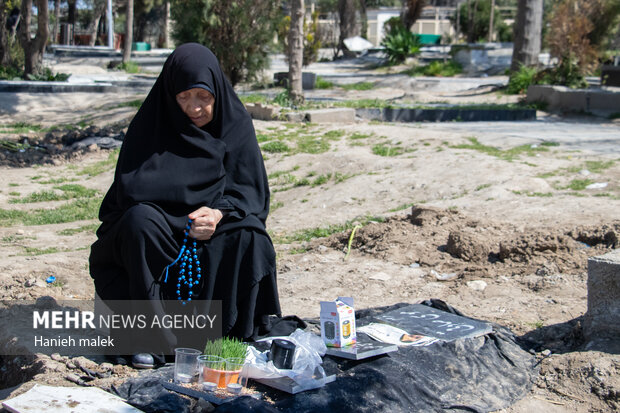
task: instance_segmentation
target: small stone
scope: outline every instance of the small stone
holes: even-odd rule
[[[387,281],[391,279],[391,276],[383,272],[379,272],[375,274],[373,274],[368,278],[372,280]]]
[[[35,286],[37,282],[36,278],[31,278],[33,279],[29,279],[25,282],[25,286],[27,287],[30,287]]]
[[[72,373],[65,376],[65,379],[69,381],[83,386],[84,382],[77,374],[75,374]]]
[[[319,245],[318,247],[318,251],[322,253],[324,253],[328,251],[328,247],[327,247],[323,245]]]
[[[444,273],[440,274],[436,271],[435,270],[431,270],[430,272],[435,278],[436,279],[440,281],[447,281],[458,278],[457,277],[457,273]]]
[[[94,144],[90,144],[87,148],[87,150],[91,152],[95,152],[98,151],[99,148],[97,144],[93,143]]]
[[[408,266],[411,268],[419,268],[420,266],[420,264],[418,263],[413,263]]]
[[[90,360],[83,356],[73,358],[72,361],[76,366],[82,367],[88,369],[95,369],[98,367],[98,363],[94,362],[95,361]]]
[[[67,368],[71,369],[75,369],[76,367],[76,366],[72,361],[68,360],[67,360],[65,364],[66,364]]]
[[[60,353],[54,353],[49,357],[53,360],[58,361],[64,361],[64,357],[59,354]]]
[[[542,351],[541,354],[546,357],[550,356],[552,354],[551,350],[547,349],[546,349]]]
[[[481,280],[474,280],[466,283],[469,288],[476,291],[484,291],[485,288],[486,290],[487,284],[485,281]]]
[[[100,368],[107,371],[108,370],[112,370],[114,366],[113,365],[113,364],[106,362],[100,364]]]
[[[16,234],[19,235],[23,235],[25,234],[24,230],[20,229],[16,231]]]

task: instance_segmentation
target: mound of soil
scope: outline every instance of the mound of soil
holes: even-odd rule
[[[410,215],[402,217],[391,217],[380,223],[373,223],[357,230],[350,247],[367,255],[403,265],[418,264],[423,267],[432,267],[447,273],[456,273],[461,277],[497,276],[501,274],[524,275],[530,274],[545,275],[553,273],[582,274],[586,271],[588,257],[604,254],[617,246],[620,233],[620,221],[614,221],[598,226],[581,226],[561,229],[557,227],[525,229],[505,223],[497,223],[470,219],[461,213],[427,206],[413,206]],[[326,242],[321,240],[320,244],[340,250],[347,248],[351,232],[332,235]]]

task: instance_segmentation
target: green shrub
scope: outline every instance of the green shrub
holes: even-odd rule
[[[418,37],[408,30],[402,23],[399,18],[395,17],[388,20],[388,31],[381,44],[385,49],[390,64],[398,64],[404,62],[407,57],[415,55],[419,53],[421,45]]]
[[[528,67],[522,65],[519,70],[511,74],[507,87],[506,92],[510,94],[520,94],[526,92],[528,87],[533,84],[536,84],[536,80],[538,71],[535,67]]]

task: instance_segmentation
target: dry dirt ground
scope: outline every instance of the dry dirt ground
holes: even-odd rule
[[[358,309],[438,297],[471,317],[497,322],[528,338],[541,362],[540,376],[527,397],[502,412],[600,412],[620,409],[620,355],[583,349],[580,325],[586,306],[587,258],[620,247],[620,158],[613,156],[563,150],[560,146],[500,147],[495,151],[474,144],[467,134],[432,131],[423,124],[393,124],[359,121],[352,124],[295,124],[255,121],[264,154],[273,196],[268,226],[278,252],[279,288],[283,312],[309,318],[318,318],[319,301],[353,295]],[[27,211],[26,216],[46,216],[44,210],[58,209],[75,199],[24,203],[29,195],[47,191],[72,196],[62,185],[82,185],[82,195],[96,204],[110,184],[114,173],[109,151],[93,148],[65,153],[56,136],[56,151],[31,165],[26,156],[2,151],[0,190],[0,299],[34,299],[48,295],[57,298],[92,298],[94,291],[88,272],[87,260],[97,219],[82,219],[56,224],[31,222],[5,211]],[[13,113],[0,115],[0,123],[29,122],[47,125],[82,121],[104,126],[117,122],[126,123],[136,109],[116,106],[137,96],[63,94],[55,96],[16,94]],[[2,395],[21,393],[36,383],[72,386],[82,367],[113,374],[90,383],[105,388],[136,372],[126,367],[92,363],[87,360],[35,356],[31,358],[4,358],[0,374],[3,388],[26,383]],[[46,143],[41,132],[4,133],[0,138],[17,140],[23,135]],[[605,189],[584,189],[590,182],[608,182]],[[52,274],[58,279],[51,285],[44,280]],[[483,95],[480,100],[497,98]]]

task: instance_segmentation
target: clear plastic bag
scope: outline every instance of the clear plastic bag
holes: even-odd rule
[[[275,367],[272,361],[268,360],[268,351],[261,352],[251,346],[248,349],[248,355],[246,359],[246,367],[248,370],[248,377],[255,379],[271,379],[283,377],[288,377],[294,381],[302,388],[317,388],[316,381],[324,379],[326,375],[322,366],[322,358],[325,354],[327,349],[321,338],[313,333],[297,329],[290,336],[276,337],[271,337],[258,341],[263,341],[270,342],[275,339],[280,339],[289,341],[295,344],[296,347],[292,369],[279,369]]]

